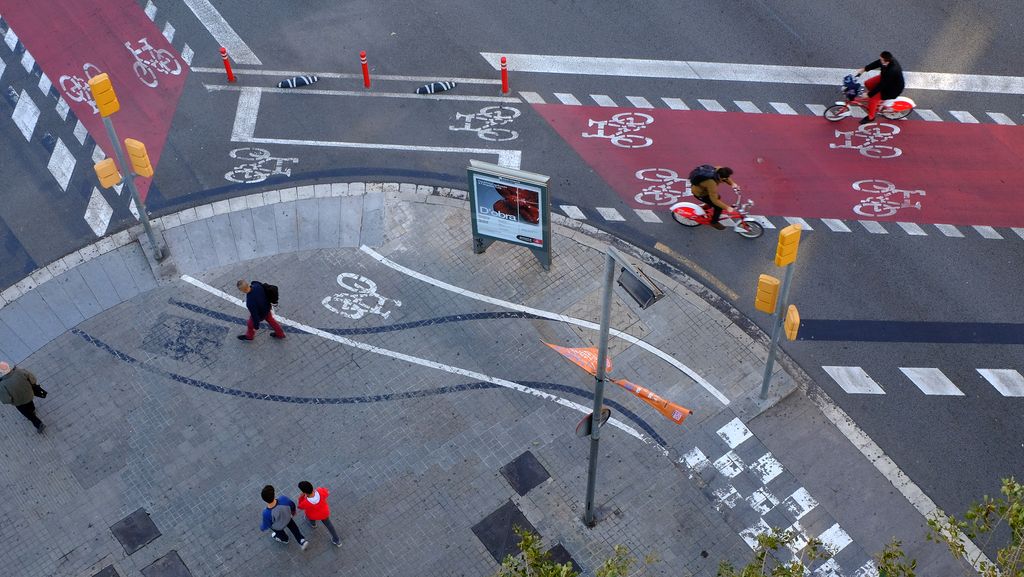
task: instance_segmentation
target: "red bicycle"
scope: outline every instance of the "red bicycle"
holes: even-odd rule
[[[757,238],[763,234],[764,228],[757,220],[747,215],[754,204],[753,200],[742,201],[742,195],[738,189],[734,189],[737,194],[737,200],[732,211],[722,211],[721,218],[734,221],[733,230],[740,235],[746,238]],[[685,202],[676,203],[670,206],[674,220],[685,226],[692,227],[703,225],[710,225],[712,216],[709,212],[711,208],[703,203]]]
[[[853,106],[867,111],[869,98],[866,96],[864,86],[852,75],[845,75],[842,90],[846,97],[846,101],[838,101],[823,112],[824,119],[834,122],[841,120],[850,116]],[[907,117],[916,105],[912,99],[901,96],[894,99],[882,100],[876,113],[890,120],[897,120]]]

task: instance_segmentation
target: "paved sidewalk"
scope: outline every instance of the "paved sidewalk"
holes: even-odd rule
[[[606,392],[616,423],[603,430],[597,495],[600,523],[591,530],[581,524],[589,442],[573,433],[591,402],[593,379],[546,346],[595,347],[603,249],[613,238],[568,220],[555,227],[552,271],[544,272],[529,251],[498,243],[474,256],[464,192],[411,185],[350,183],[283,189],[191,209],[158,220],[174,259],[153,272],[139,243],[123,233],[69,256],[0,294],[0,355],[34,372],[52,394],[36,404],[49,429],[40,437],[15,410],[0,411],[4,456],[0,492],[12,522],[0,525],[0,564],[16,576],[325,575],[490,575],[514,544],[507,534],[511,522],[530,525],[589,575],[618,543],[658,559],[646,569],[649,575],[714,575],[720,560],[748,560],[753,533],[772,524],[824,539],[840,552],[814,575],[873,576],[870,556],[894,534],[922,561],[922,574],[943,574],[953,562],[923,540],[923,519],[822,415],[780,368],[768,403],[756,401],[766,350],[704,297],[698,284],[654,258],[619,243],[666,289],[667,297],[645,312],[617,298],[611,324],[634,339],[612,338],[613,377],[627,378],[695,411],[680,427],[614,384]],[[300,479],[331,488],[332,516],[344,543],[335,549],[323,528],[310,529],[310,550],[274,542],[258,529],[264,483],[294,497]],[[278,284],[287,340],[275,341],[264,327],[253,342],[239,342],[246,313],[237,302],[239,277]]]

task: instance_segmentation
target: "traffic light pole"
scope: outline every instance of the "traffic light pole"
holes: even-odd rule
[[[785,266],[785,274],[781,288],[779,302],[773,317],[773,325],[770,346],[761,388],[760,395],[760,400],[766,400],[770,383],[778,342],[780,337],[785,316],[784,312],[786,309],[788,301],[788,293],[792,276],[793,266],[792,263]]]
[[[134,182],[135,178],[134,172],[130,170],[131,164],[126,162],[125,155],[113,125],[109,117],[103,115],[102,120],[112,144],[118,164],[125,168],[126,174],[122,181],[128,188],[140,213],[140,219],[151,246],[155,260],[159,261],[163,259],[163,252],[155,238],[144,203],[142,201]]]
[[[597,464],[599,456],[599,445],[606,371],[605,373],[610,325],[611,304],[613,289],[615,267],[616,261],[610,247],[606,253],[598,352],[593,411],[591,417],[591,437],[584,519],[585,524],[589,527],[595,526],[594,511],[594,497],[596,485]]]

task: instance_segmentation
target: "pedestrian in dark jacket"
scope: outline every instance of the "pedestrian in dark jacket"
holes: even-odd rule
[[[285,496],[276,497],[274,486],[268,485],[261,490],[261,497],[267,505],[262,514],[261,531],[271,530],[271,537],[277,541],[287,543],[289,539],[285,529],[290,531],[300,546],[304,551],[308,546],[308,542],[300,531],[293,519],[296,512],[296,504]]]
[[[5,404],[11,404],[36,427],[38,433],[42,434],[47,427],[36,415],[33,399],[35,394],[33,388],[37,383],[35,375],[26,370],[11,366],[6,362],[0,362],[0,400]]]
[[[246,341],[252,341],[261,322],[266,321],[274,331],[272,337],[283,340],[286,336],[281,326],[274,318],[272,312],[272,304],[268,298],[263,284],[257,281],[249,282],[240,279],[236,284],[240,291],[246,295],[246,306],[250,314],[247,324],[247,332],[243,335],[238,335],[238,339]]]
[[[876,112],[881,101],[897,98],[905,88],[905,83],[901,66],[889,51],[882,51],[879,59],[866,65],[857,71],[858,76],[864,72],[876,69],[880,69],[880,74],[865,81],[864,85],[867,90],[869,99],[866,117],[859,124],[865,124],[874,121]]]

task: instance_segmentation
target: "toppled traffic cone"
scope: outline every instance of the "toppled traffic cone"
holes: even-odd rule
[[[278,83],[278,88],[293,88],[300,87],[312,84],[318,81],[318,77],[314,75],[310,76],[299,76],[284,80]]]
[[[456,87],[457,83],[455,82],[433,82],[417,88],[415,92],[418,94],[432,94],[449,90]]]

